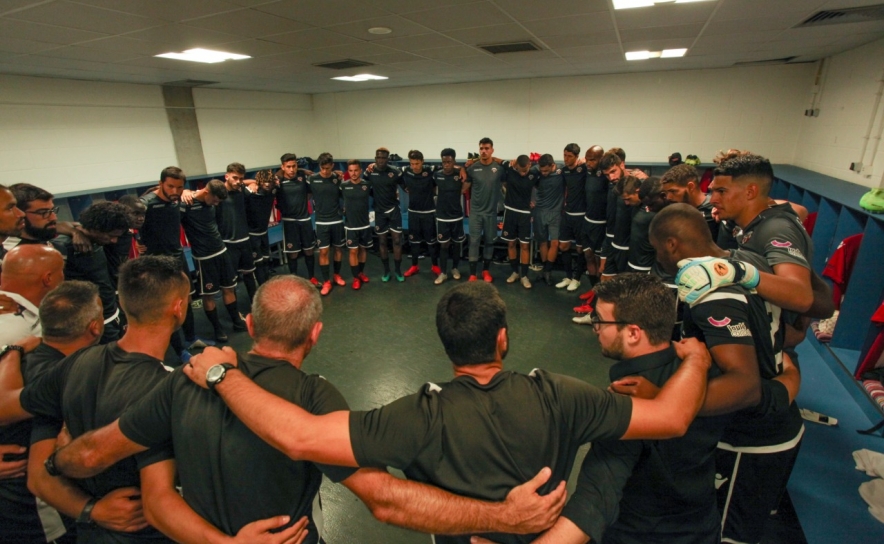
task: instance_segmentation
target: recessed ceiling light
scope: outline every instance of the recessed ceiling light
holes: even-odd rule
[[[656,5],[679,3],[691,3],[705,1],[711,1],[709,0],[613,0],[614,8],[617,10],[644,7],[648,7]]]
[[[683,48],[681,49],[668,49],[661,51],[640,51],[626,52],[625,56],[627,61],[645,60],[655,58],[674,58],[683,57],[686,53],[687,49]]]
[[[332,78],[330,79],[345,81],[356,82],[360,82],[374,80],[385,80],[389,78],[384,76],[379,76],[371,74],[360,74],[353,76],[341,76]]]
[[[662,51],[660,57],[663,58],[675,58],[682,57],[686,54],[687,48],[681,48],[679,49],[667,49]]]
[[[239,60],[251,58],[250,56],[206,49],[198,48],[183,51],[179,53],[173,52],[155,55],[157,57],[205,63],[219,63],[228,60]]]
[[[374,27],[368,29],[368,32],[372,34],[383,35],[392,33],[392,29],[385,27]]]

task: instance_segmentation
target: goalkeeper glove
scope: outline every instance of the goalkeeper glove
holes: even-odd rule
[[[756,288],[760,280],[759,272],[755,266],[738,260],[706,257],[680,260],[678,265],[680,269],[675,280],[678,287],[679,298],[690,305],[692,305],[711,292],[722,286],[737,284],[750,289]]]

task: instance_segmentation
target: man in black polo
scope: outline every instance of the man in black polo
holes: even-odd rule
[[[466,180],[463,188],[465,193],[469,191],[470,199],[469,233],[470,237],[469,251],[470,281],[476,281],[480,244],[484,243],[482,279],[490,284],[493,280],[489,270],[494,250],[493,246],[497,233],[497,214],[501,183],[507,168],[505,164],[493,160],[493,141],[486,137],[479,141],[479,159],[466,169]]]
[[[340,202],[341,194],[340,185],[342,180],[334,171],[334,159],[330,153],[321,153],[318,160],[321,171],[306,178],[313,199],[317,240],[317,246],[319,250],[319,264],[323,279],[320,292],[324,296],[331,292],[333,283],[343,287],[347,284],[340,275],[342,263],[343,247],[346,243],[346,239]],[[329,258],[333,247],[333,260]]]
[[[146,206],[145,220],[139,233],[147,255],[171,256],[179,260],[183,272],[190,278],[190,269],[185,258],[181,244],[181,215],[179,209],[179,203],[186,181],[185,173],[179,168],[170,165],[161,171],[158,187],[142,195],[141,200]],[[189,358],[186,348],[197,341],[193,311],[188,305],[186,318],[180,332],[174,332],[171,339],[171,345],[182,360]],[[192,287],[190,295],[194,295],[196,290]],[[184,337],[182,341],[181,332]]]
[[[208,182],[206,186],[194,193],[190,204],[180,204],[181,222],[191,246],[192,254],[199,276],[200,294],[203,301],[203,308],[214,330],[215,340],[223,342],[229,340],[219,320],[215,297],[220,292],[235,332],[246,330],[238,310],[235,291],[237,275],[228,257],[226,247],[221,237],[216,220],[215,206],[227,198],[228,193],[223,181],[214,179]]]
[[[584,238],[582,244],[586,260],[586,270],[592,284],[599,282],[599,256],[604,242],[608,196],[611,186],[599,168],[599,163],[604,153],[603,148],[597,145],[589,147],[585,154],[585,164],[587,171],[585,188],[587,207],[584,219],[586,223],[583,230]]]
[[[241,163],[232,163],[227,166],[224,182],[228,197],[220,202],[216,208],[216,218],[219,230],[227,250],[230,261],[233,267],[243,279],[250,301],[254,296],[257,286],[255,275],[255,264],[250,241],[246,207],[246,191],[244,186],[245,168]]]
[[[452,267],[450,271],[452,279],[459,280],[461,276],[458,266],[463,252],[463,243],[465,236],[463,225],[463,181],[460,174],[461,168],[455,165],[456,155],[455,149],[446,148],[441,151],[441,159],[442,167],[434,172],[433,179],[436,189],[436,224],[437,236],[440,246],[439,259],[440,273],[434,282],[437,285],[444,283],[448,278],[449,271],[447,266],[449,250],[452,240],[455,244],[452,252]]]
[[[78,351],[45,372],[22,390],[4,391],[0,404],[0,422],[27,417],[31,414],[64,423],[73,438],[115,420],[129,404],[146,395],[159,382],[168,376],[168,369],[162,363],[171,333],[183,323],[188,304],[190,284],[176,260],[169,257],[145,256],[128,262],[121,267],[119,287],[120,303],[128,318],[128,329],[119,341]],[[139,470],[148,471],[163,465],[154,461],[171,457],[171,451],[150,450],[138,458],[125,460],[96,476],[78,482],[82,489],[92,496],[78,515],[78,542],[93,543],[113,542],[122,543],[167,542],[161,534],[151,527],[130,534],[106,529],[93,523],[92,514],[98,500],[119,489],[139,486]],[[49,457],[46,469],[51,476],[58,476]]]
[[[62,471],[80,477],[94,474],[115,461],[156,444],[174,443],[178,468],[187,501],[202,518],[230,536],[253,520],[286,513],[292,521],[306,515],[310,520],[308,542],[317,542],[321,536],[322,520],[318,494],[323,473],[354,491],[380,520],[424,531],[481,531],[490,528],[529,532],[533,528],[511,504],[521,493],[509,493],[507,503],[495,504],[454,497],[429,486],[397,479],[378,469],[359,470],[293,461],[249,431],[216,395],[208,395],[179,371],[126,413],[117,422],[77,440],[57,454],[56,463]],[[276,276],[260,288],[247,323],[255,342],[250,351],[239,358],[239,367],[265,389],[318,415],[348,408],[336,388],[320,376],[305,374],[301,369],[304,359],[320,336],[322,305],[319,295],[306,280],[290,276]],[[194,530],[156,502],[151,486],[145,485],[145,508],[163,522],[163,530],[176,540],[191,541],[187,532]],[[528,502],[556,511],[561,488],[550,498],[532,497]],[[541,526],[556,516],[538,512]],[[164,487],[174,493],[174,481],[170,479]],[[538,488],[542,475],[530,484]]]
[[[128,208],[122,204],[104,201],[91,205],[81,213],[79,219],[82,232],[92,244],[92,250],[87,253],[77,252],[73,246],[73,240],[66,236],[60,236],[53,240],[53,245],[65,259],[65,275],[66,279],[88,281],[98,286],[104,314],[104,333],[100,342],[104,344],[118,339],[121,332],[121,322],[117,303],[116,286],[111,278],[109,265],[104,248],[114,244],[122,234],[128,231],[130,217]]]
[[[535,240],[538,245],[543,263],[543,277],[546,285],[553,286],[552,271],[558,253],[559,233],[562,217],[562,209],[564,200],[565,184],[564,179],[551,154],[543,154],[538,161],[539,179],[535,199],[532,203],[533,213],[533,223]]]
[[[315,263],[314,250],[316,243],[316,236],[314,231],[308,204],[310,188],[307,182],[308,172],[298,168],[297,157],[294,153],[286,153],[281,158],[281,167],[276,176],[276,183],[278,190],[276,197],[282,220],[283,232],[284,252],[287,256],[289,269],[292,274],[297,274],[297,259],[303,251],[307,271],[305,275],[315,286],[319,287],[319,281],[315,278],[314,267]]]
[[[349,261],[353,278],[352,286],[354,290],[360,289],[363,284],[369,281],[364,269],[367,257],[367,250],[373,246],[369,214],[371,191],[371,182],[362,179],[362,168],[358,159],[353,159],[347,162],[349,179],[341,184],[341,191],[344,203],[346,242],[349,252]]]
[[[508,242],[508,255],[512,273],[507,279],[507,283],[514,283],[520,280],[524,288],[530,289],[532,285],[527,275],[530,256],[531,226],[531,204],[532,194],[538,185],[540,177],[539,171],[532,168],[531,161],[527,155],[520,155],[516,160],[514,166],[508,169],[503,180],[504,198],[504,219],[501,239]],[[517,253],[517,241],[520,247]]]
[[[562,174],[565,180],[565,199],[559,238],[558,250],[564,255],[565,276],[562,281],[556,284],[556,288],[565,288],[572,292],[579,288],[581,277],[585,268],[585,259],[583,255],[584,227],[586,223],[584,219],[587,209],[586,190],[587,168],[586,164],[578,164],[580,148],[576,143],[570,143],[564,149]],[[576,245],[576,252],[569,255],[569,251],[572,243]]]
[[[270,278],[270,251],[268,231],[278,190],[277,179],[271,170],[263,170],[256,173],[255,183],[247,186],[246,201],[246,216],[249,229],[249,238],[253,260],[256,266],[256,280],[260,285]]]
[[[713,241],[718,239],[720,223],[712,214],[714,207],[711,202],[711,194],[703,193],[700,189],[700,177],[695,167],[689,164],[680,164],[669,169],[661,178],[661,183],[667,199],[671,202],[691,204],[702,213],[712,234]]]
[[[412,265],[404,274],[405,278],[419,273],[419,263],[421,244],[426,244],[432,263],[432,272],[438,276],[441,272],[438,263],[438,249],[435,219],[436,205],[435,200],[434,167],[425,164],[422,152],[413,149],[408,154],[410,166],[402,171],[402,184],[409,197],[408,209],[409,227],[409,242],[412,259]]]
[[[440,384],[428,383],[417,393],[370,412],[339,412],[317,417],[263,390],[242,373],[228,369],[223,380],[214,384],[214,388],[242,421],[257,434],[294,458],[348,466],[401,467],[409,478],[431,483],[451,492],[488,500],[501,500],[510,488],[546,465],[554,472],[544,491],[551,489],[568,477],[579,445],[602,438],[659,438],[676,436],[686,431],[702,399],[709,362],[705,349],[698,343],[684,345],[691,353],[654,401],[629,399],[573,379],[535,369],[529,376],[503,370],[503,359],[508,349],[505,304],[493,287],[476,281],[448,289],[437,307],[437,330],[454,368],[455,380]],[[235,353],[208,348],[191,366],[183,369],[190,378],[204,385],[207,369],[219,362],[236,363]],[[497,534],[491,540],[502,542],[528,542],[531,537]],[[469,542],[467,537],[435,536],[436,543]],[[290,425],[297,425],[298,433],[292,433]]]
[[[371,182],[374,200],[375,222],[375,231],[378,236],[380,257],[384,268],[383,282],[388,282],[391,276],[388,253],[387,235],[390,234],[392,240],[394,263],[394,271],[397,281],[404,282],[404,276],[401,271],[402,253],[402,221],[398,190],[402,183],[401,173],[399,169],[388,164],[390,154],[388,149],[381,147],[376,150],[375,161],[374,165],[365,170],[363,174],[364,179]]]
[[[610,193],[607,208],[606,237],[602,253],[604,261],[602,273],[602,280],[610,279],[620,273],[628,272],[628,262],[629,240],[634,209],[629,206],[622,193],[624,187],[636,189],[640,182],[626,170],[625,164],[618,154],[608,151],[602,158],[600,162],[600,170],[614,187]]]

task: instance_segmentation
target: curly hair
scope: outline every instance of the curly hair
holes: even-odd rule
[[[130,213],[129,208],[123,204],[115,202],[104,201],[92,205],[85,209],[79,216],[79,220],[83,228],[92,231],[106,233],[117,231],[125,232],[129,229],[130,221],[129,222]]]

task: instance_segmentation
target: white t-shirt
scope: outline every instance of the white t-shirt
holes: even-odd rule
[[[29,301],[18,294],[0,290],[0,293],[12,299],[17,302],[18,306],[15,312],[0,314],[0,345],[13,344],[29,336],[42,336],[42,329],[39,318],[38,309]]]

